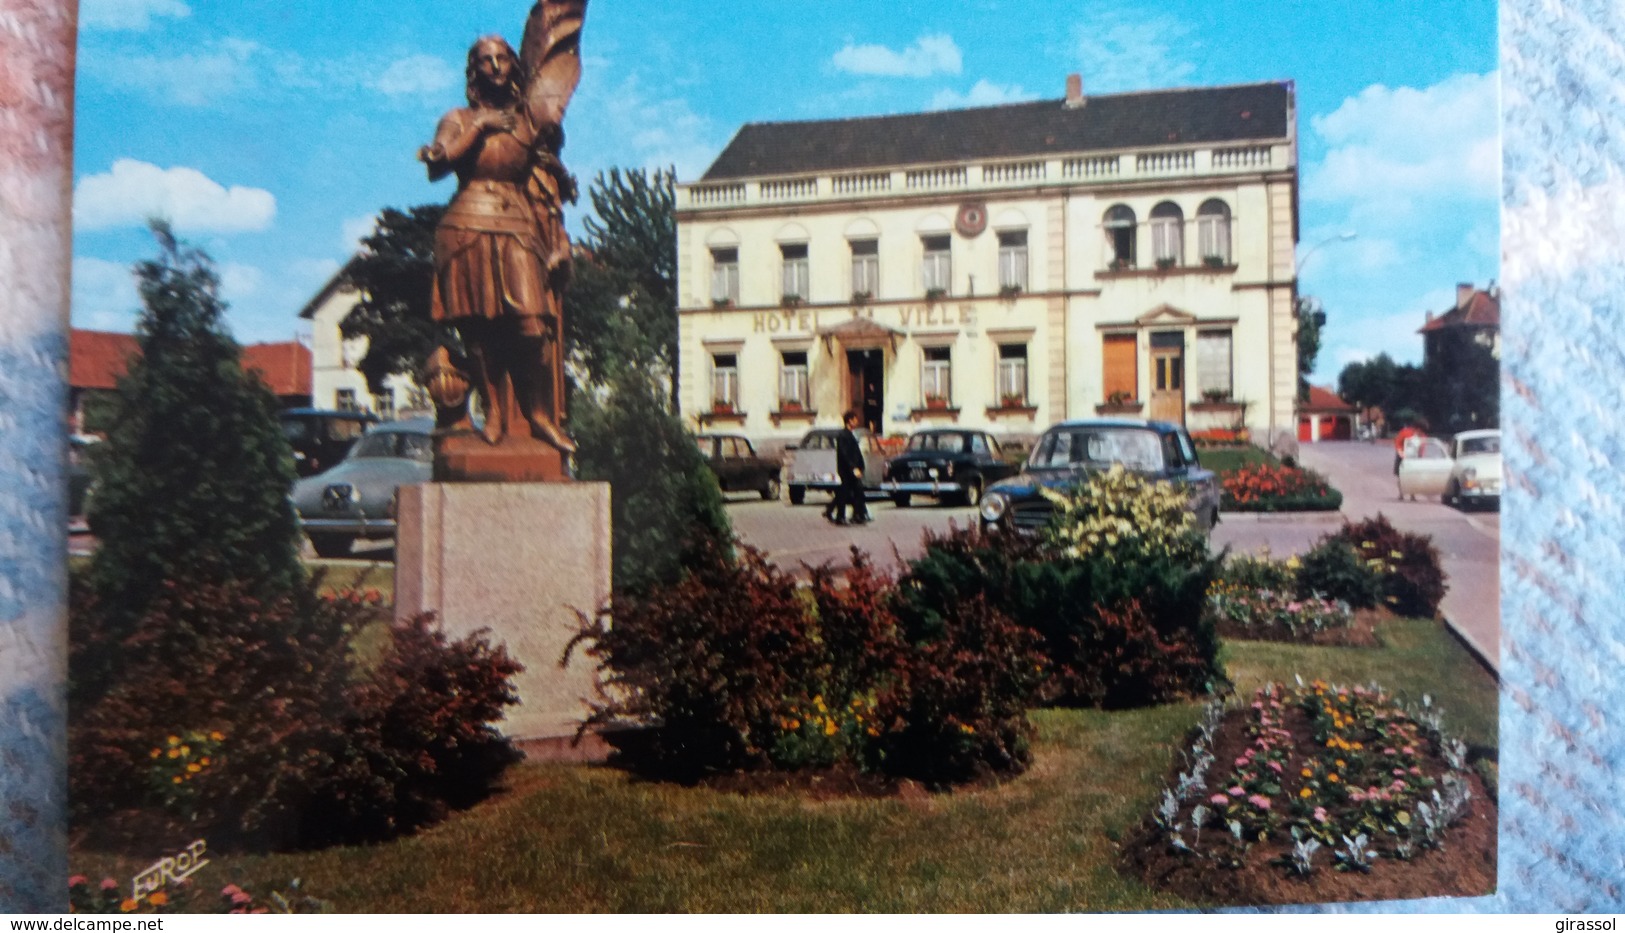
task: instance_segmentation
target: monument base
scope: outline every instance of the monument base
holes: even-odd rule
[[[433,476],[437,482],[512,483],[564,482],[570,479],[566,461],[557,448],[541,440],[525,435],[510,435],[499,445],[492,445],[470,430],[435,435]]]
[[[590,618],[611,594],[610,491],[605,483],[431,483],[399,488],[395,592],[396,617],[406,618],[428,610],[437,613],[448,637],[457,638],[487,627],[492,644],[502,644],[526,669],[514,678],[520,701],[498,725],[505,735],[521,741],[570,737],[588,714],[587,701],[595,697],[592,662],[579,650],[566,668],[559,665],[566,644],[580,628],[577,610]]]

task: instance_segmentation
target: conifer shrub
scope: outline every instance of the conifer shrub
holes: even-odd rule
[[[1301,595],[1343,601],[1356,609],[1375,607],[1381,601],[1383,585],[1380,572],[1360,555],[1355,546],[1341,538],[1330,536],[1321,539],[1302,559],[1296,575],[1296,590]]]

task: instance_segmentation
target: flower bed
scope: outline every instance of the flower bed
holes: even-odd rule
[[[1422,709],[1404,708],[1377,687],[1339,687],[1319,681],[1291,688],[1271,683],[1258,691],[1246,709],[1224,713],[1217,703],[1207,709],[1180,767],[1152,814],[1126,841],[1122,867],[1151,884],[1203,901],[1261,903],[1483,894],[1494,888],[1496,807],[1469,766],[1466,746],[1440,732],[1441,717],[1425,696]]]
[[[1315,472],[1295,467],[1258,464],[1222,472],[1219,477],[1222,487],[1221,508],[1226,511],[1280,512],[1285,511],[1333,511],[1341,507],[1342,494],[1331,487],[1324,477]]]
[[[1346,602],[1271,590],[1252,590],[1238,584],[1219,580],[1208,590],[1208,609],[1213,614],[1221,637],[1311,643],[1345,643],[1337,637],[1351,628],[1354,619],[1353,612]]]
[[[1245,446],[1251,443],[1251,435],[1249,429],[1244,428],[1224,428],[1190,431],[1191,440],[1199,447],[1232,447]]]

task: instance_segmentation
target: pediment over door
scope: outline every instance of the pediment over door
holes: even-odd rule
[[[1154,327],[1184,327],[1198,323],[1195,315],[1167,304],[1163,304],[1144,313],[1135,320],[1136,325],[1147,328]]]

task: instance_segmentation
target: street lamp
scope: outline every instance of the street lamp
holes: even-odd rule
[[[1295,277],[1299,274],[1309,259],[1321,248],[1333,242],[1354,240],[1358,235],[1356,231],[1345,231],[1321,241],[1313,246],[1301,257],[1297,261],[1295,267]]]

